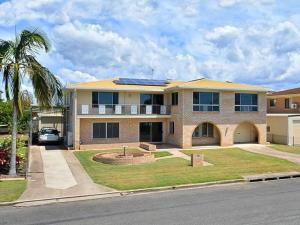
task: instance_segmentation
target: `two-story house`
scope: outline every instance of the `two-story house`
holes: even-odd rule
[[[235,143],[259,143],[264,144],[266,140],[266,95],[267,89],[243,84],[203,79],[188,81],[114,78],[114,79],[73,84],[66,86],[66,104],[69,109],[67,114],[68,128],[68,143],[76,149],[93,149],[119,147],[123,145],[136,146],[141,142],[158,143],[166,143],[186,148],[199,145],[214,145],[229,146]]]
[[[268,141],[275,143],[285,144],[292,145],[300,144],[300,88],[293,88],[295,89],[290,89],[271,93],[267,95],[267,123]]]

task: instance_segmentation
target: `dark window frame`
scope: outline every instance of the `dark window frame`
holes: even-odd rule
[[[164,105],[164,94],[160,94],[146,93],[141,93],[140,96],[140,105]],[[149,104],[147,103],[142,103],[142,96],[146,96],[147,95],[151,96],[151,99]],[[154,104],[155,101],[159,101],[157,100],[161,100],[161,104],[157,104],[157,103]],[[158,99],[158,97],[160,98],[162,99]]]
[[[257,112],[259,111],[258,107],[259,103],[258,105],[259,98],[258,100],[258,94],[252,93],[235,93],[235,112]],[[250,97],[251,97],[251,102],[247,104],[243,103]],[[244,97],[245,99],[242,98]]]
[[[93,129],[92,131],[93,139],[104,139],[119,138],[120,134],[120,131],[119,126],[120,128],[119,122],[94,122],[92,128]],[[100,133],[99,132],[99,136],[95,136],[95,125],[98,125],[96,124],[104,125],[104,131],[105,135],[100,135]],[[98,129],[100,129],[99,127]],[[103,127],[102,128],[103,130]],[[112,130],[109,130],[110,129]]]
[[[170,121],[169,124],[169,134],[172,134],[172,136],[175,132],[175,126],[174,121]]]
[[[291,107],[291,99],[289,98],[285,98],[285,109],[290,109]]]
[[[214,138],[214,124],[207,122],[205,122],[196,127],[194,131],[192,136],[194,137],[192,138],[201,138],[203,137]]]
[[[175,93],[172,93],[171,97],[172,95],[172,104],[173,106],[178,105],[178,92],[173,92]]]
[[[106,94],[111,94],[111,103],[113,104],[102,104],[105,105],[115,105],[119,104],[119,92],[107,92],[96,91],[92,92],[92,107],[94,108],[98,108],[98,105],[102,105],[100,103],[100,95],[105,93]]]
[[[269,107],[276,107],[277,101],[277,99],[270,99],[269,105],[271,106]]]
[[[220,93],[218,92],[193,92],[193,112],[220,112]],[[206,102],[205,104],[204,100],[205,96],[210,95],[209,103]],[[201,101],[201,97],[202,99],[203,101]]]

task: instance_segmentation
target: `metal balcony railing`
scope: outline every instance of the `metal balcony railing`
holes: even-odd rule
[[[104,105],[81,104],[79,106],[77,111],[78,115],[170,115],[170,106],[164,105],[149,105],[127,104],[114,104]]]

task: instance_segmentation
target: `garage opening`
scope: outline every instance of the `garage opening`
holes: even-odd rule
[[[252,123],[246,122],[242,122],[244,123],[239,124],[234,133],[234,142],[235,144],[248,143],[258,143],[258,133],[256,128]]]
[[[207,122],[206,122],[198,125],[195,129],[192,136],[192,145],[195,146],[199,146],[216,145],[220,145],[220,133],[218,129],[214,124]]]

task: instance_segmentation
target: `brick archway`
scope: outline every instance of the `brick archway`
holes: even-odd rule
[[[256,124],[250,121],[244,121],[236,125],[235,129],[234,127],[233,138],[233,142],[234,144],[247,143],[259,143],[260,141],[260,130],[256,125]]]
[[[221,139],[222,137],[221,132],[218,126],[215,124],[209,121],[204,121],[206,122],[203,122],[194,127],[191,137],[191,142],[192,146],[197,146],[214,145],[218,145],[218,147],[221,143]]]

